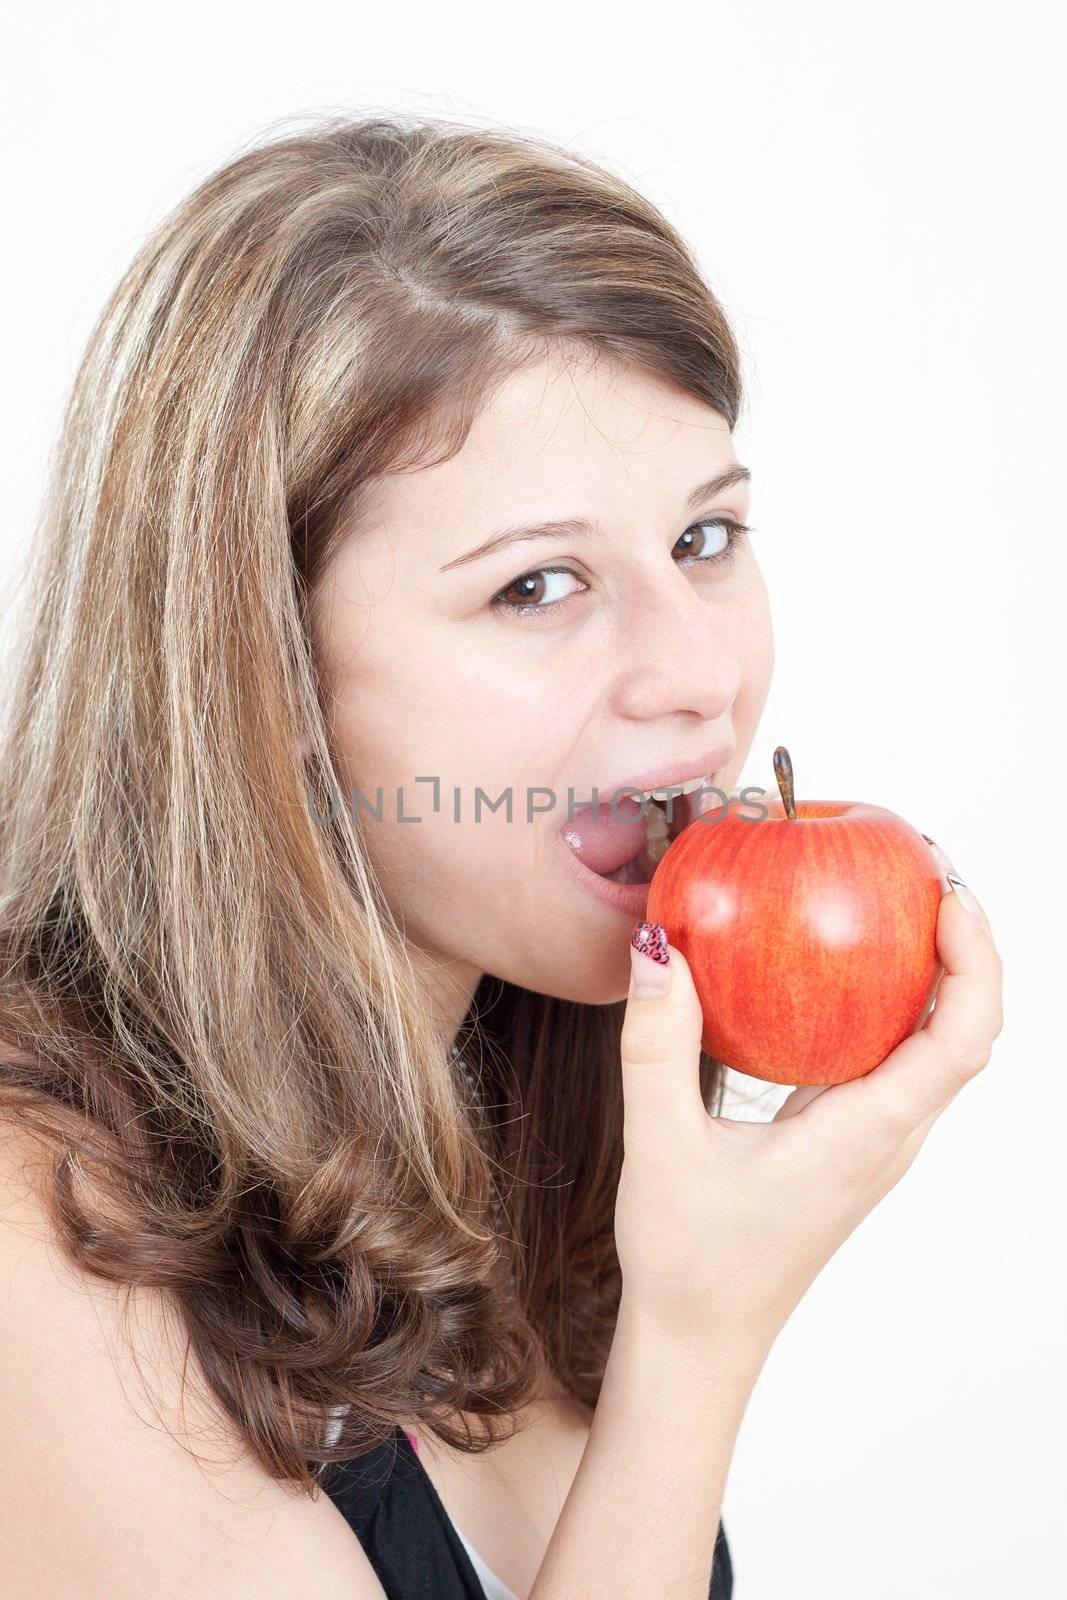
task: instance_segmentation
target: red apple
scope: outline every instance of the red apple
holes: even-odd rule
[[[646,917],[664,924],[669,941],[687,958],[704,1015],[702,1049],[733,1069],[764,1080],[791,1085],[829,1085],[862,1076],[882,1062],[927,1016],[942,970],[936,951],[935,930],[942,890],[938,866],[920,832],[890,810],[861,802],[794,801],[789,753],[779,746],[773,757],[782,801],[742,801],[736,796],[690,821],[668,848],[650,882]]]

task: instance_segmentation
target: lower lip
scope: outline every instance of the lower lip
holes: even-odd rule
[[[557,835],[563,853],[578,881],[585,890],[618,913],[627,915],[631,920],[642,919],[647,903],[649,884],[620,884],[598,874],[587,867],[567,844],[561,831]]]
[[[588,868],[568,845],[561,831],[556,834],[563,852],[582,887],[596,898],[620,914],[624,914],[632,920],[644,918],[650,884],[621,884],[594,872]],[[717,774],[709,780],[709,786],[714,786],[717,779]],[[704,804],[715,804],[714,800],[708,797]]]

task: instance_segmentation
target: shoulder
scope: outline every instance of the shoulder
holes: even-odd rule
[[[326,1495],[313,1501],[266,1474],[203,1379],[174,1305],[157,1289],[109,1284],[69,1260],[53,1227],[45,1190],[50,1158],[44,1144],[0,1114],[0,1483],[5,1512],[0,1538],[0,1563],[13,1590],[49,1600],[70,1594],[124,1600],[150,1593],[163,1598],[189,1592],[232,1600],[296,1600],[310,1592],[343,1592],[361,1600],[384,1600],[384,1593],[360,1544]]]

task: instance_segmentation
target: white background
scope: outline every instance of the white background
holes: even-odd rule
[[[743,781],[770,786],[772,747],[789,745],[802,798],[868,799],[896,810],[946,848],[989,912],[1006,965],[1006,1025],[989,1066],[940,1119],[908,1175],[853,1235],[806,1296],[770,1354],[738,1439],[723,1515],[735,1557],[738,1600],[1039,1600],[1064,1594],[1064,973],[1063,545],[1065,385],[1064,40],[1051,3],[702,5],[688,20],[678,8],[490,7],[194,4],[174,7],[76,5],[23,8],[10,28],[2,116],[7,244],[0,260],[5,333],[0,454],[0,581],[9,605],[66,387],[100,304],[146,233],[198,178],[280,120],[308,110],[415,109],[497,120],[562,137],[634,178],[692,241],[744,344],[751,388],[737,452],[753,468],[755,543],[772,595],[778,655],[775,687]],[[769,1115],[780,1091],[769,1091],[750,1114]]]

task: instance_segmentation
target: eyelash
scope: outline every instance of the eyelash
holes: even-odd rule
[[[533,615],[557,612],[579,596],[570,595],[555,601],[514,605],[504,598],[509,590],[527,578],[548,574],[565,574],[578,577],[569,567],[548,566],[521,573],[493,597],[490,603],[491,609],[527,620],[533,620]],[[684,564],[714,565],[732,562],[741,540],[754,531],[750,526],[725,517],[703,518],[685,530],[686,534],[694,528],[720,526],[726,529],[729,543],[715,555],[690,557]]]

